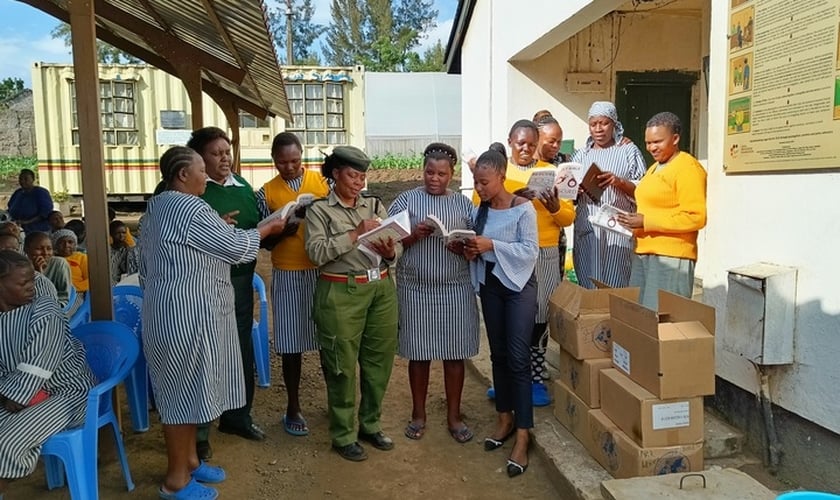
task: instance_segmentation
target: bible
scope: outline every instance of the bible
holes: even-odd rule
[[[428,214],[424,223],[436,229],[432,235],[442,238],[445,245],[457,241],[466,242],[475,238],[476,234],[475,231],[464,229],[458,229],[448,230],[443,222],[434,214]]]

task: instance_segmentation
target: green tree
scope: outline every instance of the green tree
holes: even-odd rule
[[[411,52],[408,57],[406,66],[406,70],[412,72],[442,72],[446,70],[445,63],[445,49],[440,40],[434,45],[423,53],[422,57],[415,52]]]
[[[370,71],[406,71],[414,49],[418,46],[422,36],[436,25],[437,12],[431,0],[366,0],[362,1],[332,0],[331,9],[332,21],[327,31],[326,44],[324,51],[325,57],[331,64],[340,65],[364,64]]]
[[[312,22],[314,11],[312,0],[292,0],[292,28],[294,64],[303,65],[309,64],[314,65],[320,64],[320,59],[313,45],[326,26]],[[269,9],[269,29],[273,37],[281,63],[288,64],[286,60],[286,24],[288,18],[286,14],[287,5],[284,0],[279,0],[277,7]]]
[[[15,96],[24,90],[24,83],[21,78],[7,77],[0,81],[0,103],[10,98]]]
[[[139,64],[144,61],[111,45],[97,39],[97,44],[98,62],[106,64]],[[62,39],[67,47],[72,48],[71,28],[69,24],[65,23],[61,23],[50,32],[53,39]]]

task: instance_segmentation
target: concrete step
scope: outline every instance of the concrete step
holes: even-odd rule
[[[721,470],[709,470],[699,473],[672,474],[661,476],[604,481],[601,486],[601,491],[605,500],[647,500],[651,499],[726,500],[734,499],[743,500],[770,500],[775,498],[776,494],[748,475],[736,469],[723,469]]]
[[[743,448],[744,440],[744,434],[726,423],[713,412],[707,409],[705,412],[705,426],[704,459],[713,459],[737,456]]]

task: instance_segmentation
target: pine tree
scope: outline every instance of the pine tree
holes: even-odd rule
[[[301,65],[315,65],[320,64],[320,58],[314,48],[314,43],[324,30],[325,26],[312,22],[314,11],[312,0],[293,0],[292,6],[293,16],[292,27],[294,64]],[[287,6],[285,0],[280,0],[277,7],[269,10],[269,30],[273,37],[281,63],[288,64],[286,60],[286,25],[287,19],[286,10]]]

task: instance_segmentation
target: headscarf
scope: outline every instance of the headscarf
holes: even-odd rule
[[[55,248],[61,239],[68,238],[72,239],[75,244],[78,244],[77,236],[72,230],[66,229],[60,229],[53,232],[50,236],[53,247]]]
[[[608,101],[596,101],[590,107],[588,115],[588,119],[595,117],[604,117],[608,118],[614,122],[614,128],[613,137],[616,143],[619,144],[623,136],[624,130],[623,126],[618,119],[617,109],[613,103]],[[586,141],[587,147],[592,147],[594,144],[594,139],[590,137]]]

